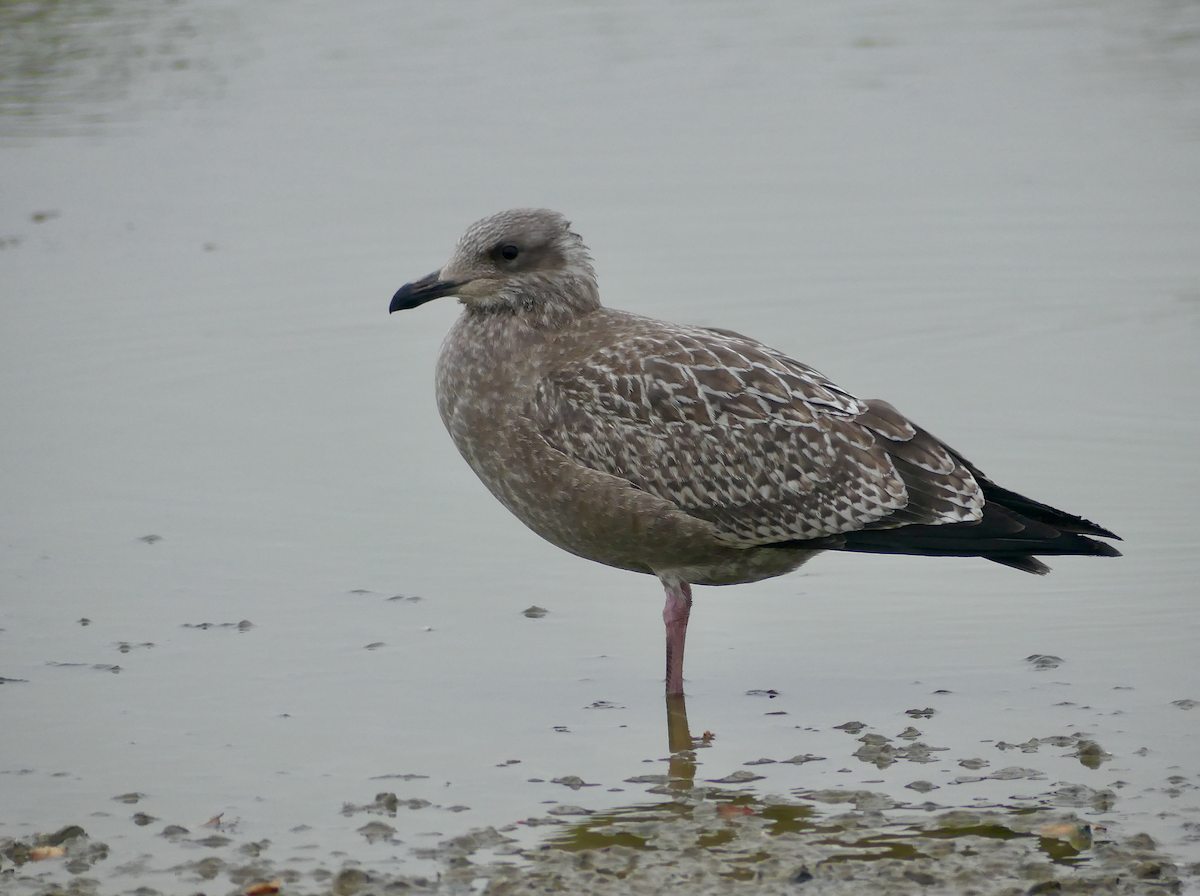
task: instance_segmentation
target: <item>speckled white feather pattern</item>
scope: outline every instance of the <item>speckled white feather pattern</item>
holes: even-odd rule
[[[549,443],[582,464],[622,478],[673,503],[687,513],[712,523],[724,543],[744,547],[836,535],[869,527],[979,520],[984,499],[974,477],[934,441],[914,446],[919,431],[898,415],[871,414],[871,405],[839,389],[817,372],[745,337],[646,320],[647,333],[599,350],[577,369],[552,371],[538,386],[533,413]],[[890,452],[904,450],[920,472],[908,476],[913,488],[937,497],[919,510]]]

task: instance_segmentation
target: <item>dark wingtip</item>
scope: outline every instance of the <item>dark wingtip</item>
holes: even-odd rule
[[[1111,531],[1089,520],[1081,518],[1076,518],[1081,525],[1065,531],[1071,531],[1077,534],[1087,535],[1107,538],[1119,541],[1123,540],[1122,538]]]
[[[1062,532],[1085,536],[1101,537],[1121,541],[1120,537],[1111,531],[1091,521],[1028,498],[1020,494],[996,485],[981,474],[977,474],[976,478],[980,483],[987,501],[996,503],[1029,519],[1046,524]],[[968,465],[974,474],[977,472]]]

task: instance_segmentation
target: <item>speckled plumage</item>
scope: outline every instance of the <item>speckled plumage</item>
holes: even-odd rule
[[[445,295],[457,295],[465,308],[443,343],[437,370],[437,398],[443,421],[464,458],[494,495],[531,529],[565,550],[608,565],[658,575],[668,590],[668,692],[682,691],[682,652],[691,584],[734,584],[784,574],[824,549],[981,556],[1034,573],[1047,571],[1034,554],[1117,554],[1113,549],[1084,535],[1114,536],[1105,529],[995,486],[969,462],[879,400],[859,400],[814,370],[752,339],[731,332],[679,325],[602,307],[588,251],[561,214],[541,209],[517,209],[484,219],[466,231],[445,268],[402,288],[391,302],[393,312]]]

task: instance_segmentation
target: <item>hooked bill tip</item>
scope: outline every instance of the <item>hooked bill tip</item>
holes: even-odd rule
[[[440,272],[435,272],[420,279],[404,285],[393,296],[389,306],[389,313],[393,313],[399,310],[408,310],[438,298],[451,294],[462,285],[461,281],[438,280]]]

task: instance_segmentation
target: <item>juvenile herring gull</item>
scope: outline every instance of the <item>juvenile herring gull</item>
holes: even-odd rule
[[[725,330],[674,324],[602,306],[589,252],[563,215],[546,209],[514,209],[483,219],[466,230],[445,267],[398,290],[389,311],[410,309],[442,296],[456,296],[464,307],[443,343],[435,377],[440,415],[461,454],[493,495],[534,532],[566,551],[614,567],[656,575],[665,587],[667,694],[683,694],[683,657],[692,586],[749,583],[793,571],[822,550],[979,557],[1038,575],[1049,571],[1037,555],[1120,556],[1112,546],[1084,536],[1118,537],[1097,525],[995,485],[968,460],[879,400],[859,400],[813,369],[753,339]]]

